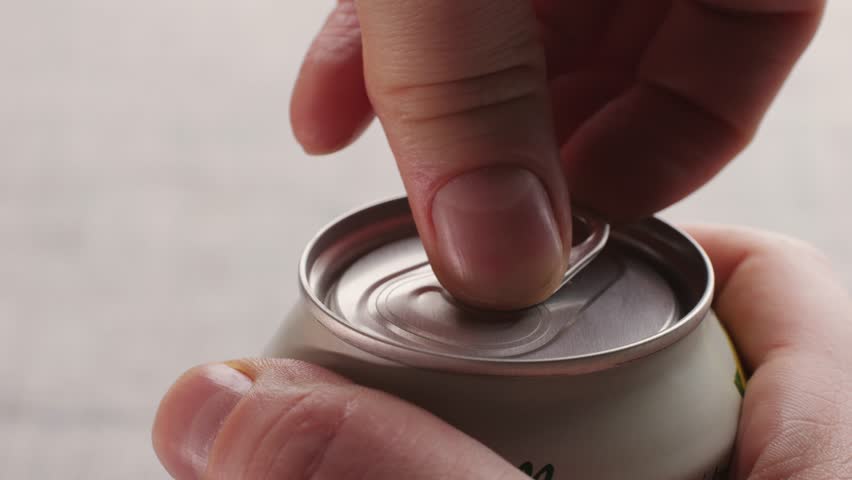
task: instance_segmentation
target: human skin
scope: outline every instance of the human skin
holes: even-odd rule
[[[423,243],[440,282],[457,298],[474,305],[502,309],[528,306],[549,296],[562,277],[571,243],[570,218],[571,200],[613,221],[638,219],[674,203],[709,180],[750,141],[764,113],[818,27],[825,0],[340,0],[307,54],[292,96],[291,117],[296,137],[308,153],[330,153],[348,145],[377,114],[396,159]]]
[[[309,51],[294,92],[291,115],[295,135],[308,153],[331,153],[351,143],[376,114],[381,121],[400,170],[423,243],[441,283],[466,303],[492,308],[515,308],[543,300],[559,282],[571,244],[570,211],[572,200],[612,221],[639,219],[677,201],[707,181],[750,142],[764,112],[817,29],[824,0],[595,0],[341,0]],[[153,444],[164,466],[177,479],[369,478],[374,479],[523,479],[522,473],[482,445],[424,411],[381,392],[364,388],[319,367],[289,360],[257,359],[199,366],[182,376],[163,399],[154,425]],[[733,467],[736,480],[852,478],[852,304],[822,256],[812,248],[784,237],[740,229],[697,227],[691,230],[712,257],[719,283],[715,308],[731,333],[752,376],[745,399]]]
[[[166,469],[178,480],[213,479],[275,480],[296,478],[393,480],[397,479],[506,480],[529,478],[481,444],[423,410],[384,393],[359,386],[331,372],[309,364],[284,359],[247,359],[197,367],[184,374],[164,397],[154,423],[153,446]],[[718,282],[714,309],[731,334],[751,377],[746,391],[733,460],[734,480],[812,480],[852,478],[852,301],[831,270],[830,262],[814,248],[786,237],[746,229],[701,226],[689,229],[711,256]]]

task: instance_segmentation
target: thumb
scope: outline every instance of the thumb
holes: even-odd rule
[[[178,380],[162,401],[154,424],[153,439],[156,452],[169,473],[178,480],[212,479],[247,480],[368,478],[378,480],[405,479],[488,480],[525,478],[519,471],[482,445],[423,410],[383,393],[358,386],[330,372],[308,364],[285,360],[248,360],[196,367]]]
[[[363,40],[364,67],[368,94],[386,133],[401,172],[421,238],[439,279],[455,296],[475,305],[497,308],[523,307],[546,298],[560,282],[570,246],[570,219],[567,193],[553,130],[544,54],[532,5],[528,0],[356,0]]]

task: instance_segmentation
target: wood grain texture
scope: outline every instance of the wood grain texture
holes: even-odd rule
[[[323,222],[359,204],[401,191],[382,133],[375,127],[353,148],[330,158],[307,158],[292,139],[287,120],[288,97],[302,54],[331,2],[188,0],[181,1],[33,0],[5,5],[0,22],[0,479],[166,479],[150,447],[149,426],[160,396],[180,372],[197,363],[257,353],[295,297],[295,267],[302,246]],[[810,240],[832,256],[845,282],[852,285],[852,223],[847,209],[852,203],[852,94],[852,57],[845,52],[852,41],[852,2],[830,2],[823,30],[777,102],[753,146],[708,187],[665,214],[674,219],[741,223],[774,229]]]

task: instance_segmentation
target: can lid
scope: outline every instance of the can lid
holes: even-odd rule
[[[709,309],[713,278],[706,255],[688,236],[658,219],[651,219],[610,231],[606,225],[586,216],[575,216],[575,231],[579,233],[564,284],[552,297],[538,305],[518,311],[491,311],[475,309],[459,302],[445,291],[433,273],[415,227],[405,198],[370,206],[340,219],[322,231],[307,248],[301,266],[301,284],[318,320],[343,340],[366,351],[402,363],[424,367],[492,374],[533,374],[576,373],[607,368],[654,352],[676,341],[693,329]]]

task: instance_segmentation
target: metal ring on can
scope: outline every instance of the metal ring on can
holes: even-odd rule
[[[573,246],[569,255],[569,265],[557,290],[557,291],[563,287],[576,275],[594,259],[605,247],[610,235],[610,226],[606,223],[587,214],[579,211],[575,210],[573,215],[575,223],[579,223],[587,229],[589,233],[587,237],[580,243]]]

